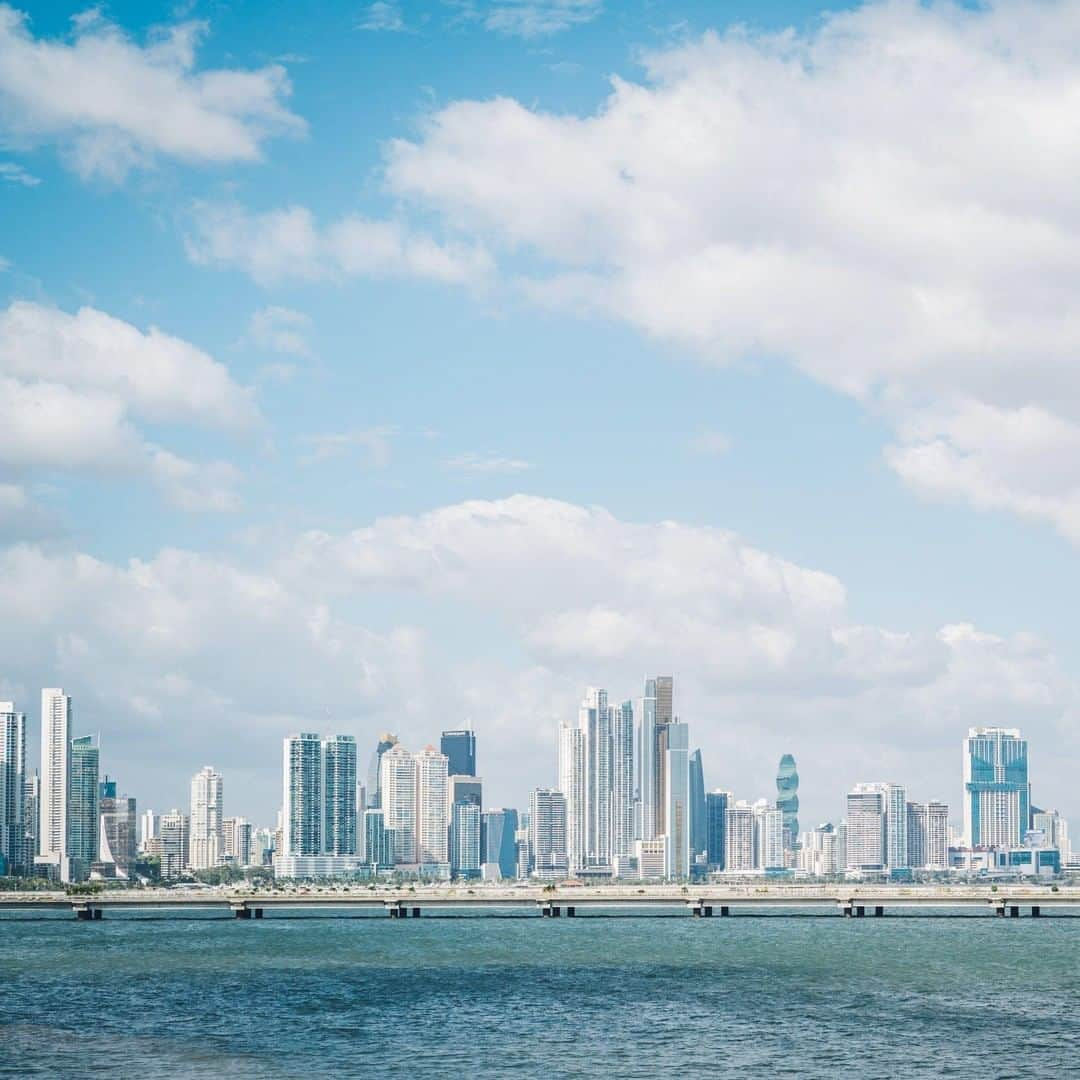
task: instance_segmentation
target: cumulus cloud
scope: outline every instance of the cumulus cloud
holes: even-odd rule
[[[356,276],[425,278],[448,283],[463,284],[481,279],[490,270],[490,259],[480,246],[461,244],[442,245],[424,233],[414,232],[399,222],[372,220],[349,214],[326,227],[320,226],[308,208],[296,206],[255,215],[236,205],[197,204],[193,209],[186,246],[189,257],[197,264],[242,270],[263,285],[290,279],[313,280]]]
[[[305,358],[311,354],[306,337],[311,321],[306,314],[280,306],[269,306],[253,313],[249,324],[248,337],[254,345],[276,352]]]
[[[472,717],[481,741],[488,796],[495,804],[522,805],[529,787],[553,781],[557,722],[573,716],[585,685],[606,685],[615,696],[637,696],[646,674],[674,673],[679,712],[704,750],[708,780],[750,797],[768,793],[779,753],[797,753],[809,815],[836,815],[846,785],[861,779],[906,779],[917,796],[958,799],[960,738],[969,723],[1007,722],[1021,726],[1033,741],[1038,798],[1068,810],[1080,751],[1076,738],[1078,692],[1047,645],[1028,635],[998,636],[958,621],[929,634],[862,625],[850,618],[844,586],[836,578],[754,548],[730,532],[672,522],[632,523],[599,508],[517,495],[498,501],[473,500],[415,515],[381,518],[346,534],[310,533],[258,548],[251,565],[176,549],[120,565],[76,553],[45,553],[29,545],[0,550],[0,646],[15,696],[28,700],[39,685],[63,684],[75,693],[79,727],[101,728],[109,762],[134,790],[182,794],[185,771],[211,760],[225,768],[235,811],[270,819],[280,796],[280,736],[299,729],[353,732],[365,749],[387,727],[418,748],[453,718]],[[466,657],[446,629],[465,619],[472,639]],[[167,735],[169,761],[156,751]]]
[[[1056,432],[1080,426],[1080,324],[1072,299],[1080,286],[1080,188],[1080,114],[1067,104],[1080,93],[1080,14],[1066,0],[1033,0],[972,6],[888,0],[824,18],[805,31],[762,35],[738,28],[645,57],[645,80],[614,79],[608,99],[591,115],[550,114],[507,98],[456,102],[431,114],[418,140],[396,140],[388,148],[386,174],[391,191],[443,216],[448,227],[531,270],[520,284],[535,301],[621,318],[650,335],[693,349],[718,364],[744,357],[786,361],[841,393],[852,395],[894,423],[904,445],[888,458],[918,489],[1041,516],[1072,536],[1073,482],[1050,486],[1036,468],[1014,469],[1010,452],[1016,429],[1038,414]],[[973,406],[1013,414],[1004,429],[954,441],[950,431],[968,426]],[[942,432],[925,442],[907,439],[908,431],[937,425]]]
[[[118,181],[132,168],[149,166],[162,156],[199,164],[259,160],[263,143],[274,135],[303,132],[305,124],[284,106],[291,87],[283,67],[274,64],[254,71],[235,68],[196,69],[196,52],[207,30],[205,22],[187,22],[168,27],[140,46],[102,16],[75,20],[71,40],[35,37],[28,16],[6,4],[0,4],[0,129],[10,144],[57,143],[78,173]]]
[[[236,384],[222,365],[191,344],[154,328],[146,332],[90,307],[74,313],[19,300],[0,313],[0,414],[7,437],[0,442],[0,468],[15,474],[35,471],[90,471],[148,477],[181,508],[223,510],[235,507],[238,470],[224,462],[195,463],[155,444],[144,427],[162,423],[195,425],[239,432],[252,429],[260,419],[250,391]]]

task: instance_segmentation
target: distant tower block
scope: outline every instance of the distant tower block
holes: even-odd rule
[[[776,781],[778,794],[776,805],[783,815],[783,828],[785,835],[785,847],[792,848],[796,842],[799,834],[799,823],[798,819],[799,801],[798,796],[799,778],[794,757],[790,754],[786,754],[780,759]]]

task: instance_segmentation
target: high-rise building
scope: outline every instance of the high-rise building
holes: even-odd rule
[[[476,759],[476,740],[474,732],[470,729],[442,731],[440,743],[440,752],[448,758],[448,775],[477,776]]]
[[[162,879],[167,880],[179,878],[189,864],[189,818],[176,808],[168,813],[161,815],[159,821],[159,838]]]
[[[99,748],[94,735],[72,739],[70,751],[70,786],[68,800],[68,833],[67,850],[72,880],[81,881],[88,877],[93,863],[98,859],[100,842],[99,783]]]
[[[725,870],[725,816],[732,793],[718,789],[706,794],[707,838],[707,858],[710,869],[720,871]]]
[[[795,844],[799,835],[799,823],[798,819],[799,801],[798,795],[799,779],[794,756],[789,753],[783,755],[780,760],[776,779],[777,795],[776,805],[783,815],[783,827],[785,834],[785,848],[790,850]]]
[[[673,676],[657,676],[654,681],[655,685],[656,711],[656,722],[660,725],[670,724],[674,721],[673,704]]]
[[[963,744],[964,822],[964,845],[970,848],[1018,847],[1030,825],[1030,787],[1028,771],[1028,744],[1018,730],[992,727],[970,728]]]
[[[885,785],[859,783],[847,794],[846,835],[846,869],[859,872],[880,872],[886,868],[886,829],[885,825],[886,809]]]
[[[367,807],[377,808],[381,806],[380,795],[381,769],[381,760],[384,753],[399,743],[398,736],[390,733],[383,733],[380,737],[369,764],[366,788]]]
[[[761,799],[753,806],[754,824],[754,869],[767,872],[782,870],[786,866],[784,840],[783,812],[765,799]]]
[[[275,853],[287,857],[320,855],[323,851],[323,775],[321,738],[315,733],[300,733],[284,738],[284,755],[282,837],[281,850]]]
[[[657,756],[656,693],[656,680],[646,680],[644,696],[640,699],[636,713],[635,748],[635,816],[636,839],[651,840],[657,836],[657,811],[656,802],[659,785]]]
[[[755,868],[755,835],[754,806],[744,801],[728,802],[725,814],[724,837],[724,868],[726,873],[752,873]]]
[[[692,858],[708,851],[708,817],[701,749],[696,749],[689,757],[689,781],[690,843]]]
[[[667,738],[664,753],[664,795],[666,800],[665,819],[665,876],[670,879],[688,879],[690,871],[690,789],[688,725],[676,720],[666,726]]]
[[[139,818],[139,850],[146,850],[148,842],[159,837],[160,817],[152,808],[143,811]]]
[[[564,795],[566,823],[566,848],[570,873],[576,873],[587,864],[587,809],[586,732],[578,726],[562,725],[559,730],[558,790]]]
[[[2,702],[0,706],[0,860],[7,874],[22,874],[28,870],[30,851],[27,845],[26,800],[26,719],[24,714],[16,711],[12,702]]]
[[[126,878],[132,868],[138,854],[137,813],[136,801],[134,797],[118,795],[116,782],[107,776],[99,785],[100,841],[99,860],[104,863],[113,863],[118,876]]]
[[[611,854],[613,859],[627,858],[633,855],[635,835],[635,816],[634,715],[632,702],[626,701],[612,709],[612,721],[611,734],[612,739],[611,840]]]
[[[24,789],[25,861],[27,872],[32,872],[34,858],[39,850],[40,822],[40,777],[36,769],[27,774]]]
[[[355,738],[350,735],[326,736],[322,741],[323,769],[323,852],[330,855],[358,855],[357,802],[357,747]]]
[[[381,807],[384,812],[384,828],[389,832],[394,864],[413,865],[417,864],[417,767],[413,755],[402,746],[395,744],[382,753],[379,782]]]
[[[448,812],[450,824],[449,846],[451,875],[457,877],[479,877],[481,863],[482,823],[482,780],[474,775],[453,775],[448,778]],[[476,824],[474,829],[472,812],[455,814],[456,806],[471,806],[476,808]],[[463,828],[467,831],[464,835],[459,830]]]
[[[497,868],[499,877],[504,880],[511,880],[517,875],[517,832],[519,825],[518,814],[515,809],[500,809],[489,810],[483,813],[483,840],[484,850],[482,860],[485,878],[489,876],[489,867]],[[496,876],[491,871],[490,876]]]
[[[39,847],[36,862],[64,881],[70,880],[70,866],[68,860],[68,802],[70,786],[71,737],[71,698],[58,688],[42,689],[41,724],[41,750],[39,816]]]
[[[1059,851],[1062,864],[1070,860],[1071,850],[1068,833],[1068,823],[1057,810],[1039,810],[1032,813],[1032,829],[1042,833],[1044,843],[1049,847],[1055,848]]]
[[[568,871],[567,844],[567,801],[563,793],[552,789],[538,788],[532,791],[529,816],[529,845],[534,876],[547,880],[553,880],[565,877]]]
[[[416,821],[416,863],[428,867],[449,867],[449,791],[448,758],[429,745],[420,753],[415,755],[416,769],[417,812]]]
[[[238,866],[244,867],[261,864],[261,854],[256,858],[255,841],[255,831],[251,823],[241,816],[226,817],[222,824],[223,846],[223,858]]]
[[[480,877],[481,869],[480,859],[482,822],[480,806],[474,802],[458,801],[452,804],[451,829],[450,871],[453,877],[467,880]]]
[[[189,826],[189,853],[190,867],[195,870],[204,870],[220,865],[224,857],[223,818],[223,777],[212,766],[206,765],[192,777]]]
[[[890,872],[902,871],[910,867],[908,859],[908,838],[907,831],[908,821],[906,791],[902,785],[893,783],[883,784],[885,804],[885,864]]]
[[[943,803],[933,801],[926,803],[907,802],[907,866],[914,870],[941,871],[948,869],[948,807]]]
[[[394,865],[394,856],[391,833],[385,828],[384,820],[385,810],[381,808],[370,808],[365,812],[364,821],[365,842],[364,846],[366,863],[376,871],[388,869]]]
[[[803,833],[800,838],[797,865],[801,871],[812,877],[829,877],[838,873],[836,844],[837,838],[836,831],[831,823],[826,823],[813,830]]]

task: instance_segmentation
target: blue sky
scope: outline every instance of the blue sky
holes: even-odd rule
[[[1080,88],[1080,26],[1069,4],[869,5],[834,15],[810,3],[477,3],[79,5],[0,6],[0,401],[11,441],[0,459],[0,590],[10,614],[0,686],[32,715],[39,685],[62,684],[75,694],[79,730],[101,730],[105,766],[146,803],[182,803],[189,775],[210,760],[225,772],[230,811],[269,820],[277,800],[279,737],[297,729],[349,730],[366,746],[388,727],[417,749],[468,714],[477,728],[490,802],[516,805],[554,774],[554,729],[590,682],[635,697],[646,674],[673,671],[708,781],[752,799],[770,793],[776,758],[790,749],[800,762],[808,821],[838,816],[844,787],[861,779],[907,780],[914,795],[959,803],[959,742],[968,724],[1009,722],[1032,736],[1037,802],[1073,811],[1080,640],[1073,614],[1080,521],[1080,388],[1068,291],[1079,282],[1076,120],[1056,104]]]

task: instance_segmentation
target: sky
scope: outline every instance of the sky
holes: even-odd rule
[[[1080,492],[1080,5],[1052,0],[981,4],[495,0],[26,4],[0,6],[0,694],[28,713],[36,758],[40,687],[60,685],[73,695],[76,733],[101,733],[102,767],[146,807],[185,806],[191,774],[209,762],[225,774],[226,811],[270,824],[280,800],[281,737],[299,730],[355,734],[363,763],[383,730],[417,751],[466,721],[475,727],[487,805],[524,806],[530,788],[555,782],[557,729],[592,685],[635,699],[648,675],[674,674],[677,710],[703,754],[706,783],[745,798],[774,797],[778,757],[791,751],[799,763],[804,826],[841,817],[844,792],[857,781],[901,781],[914,799],[945,799],[960,819],[961,741],[969,725],[1015,725],[1029,738],[1034,803],[1080,817],[1080,630],[1077,619]]]

